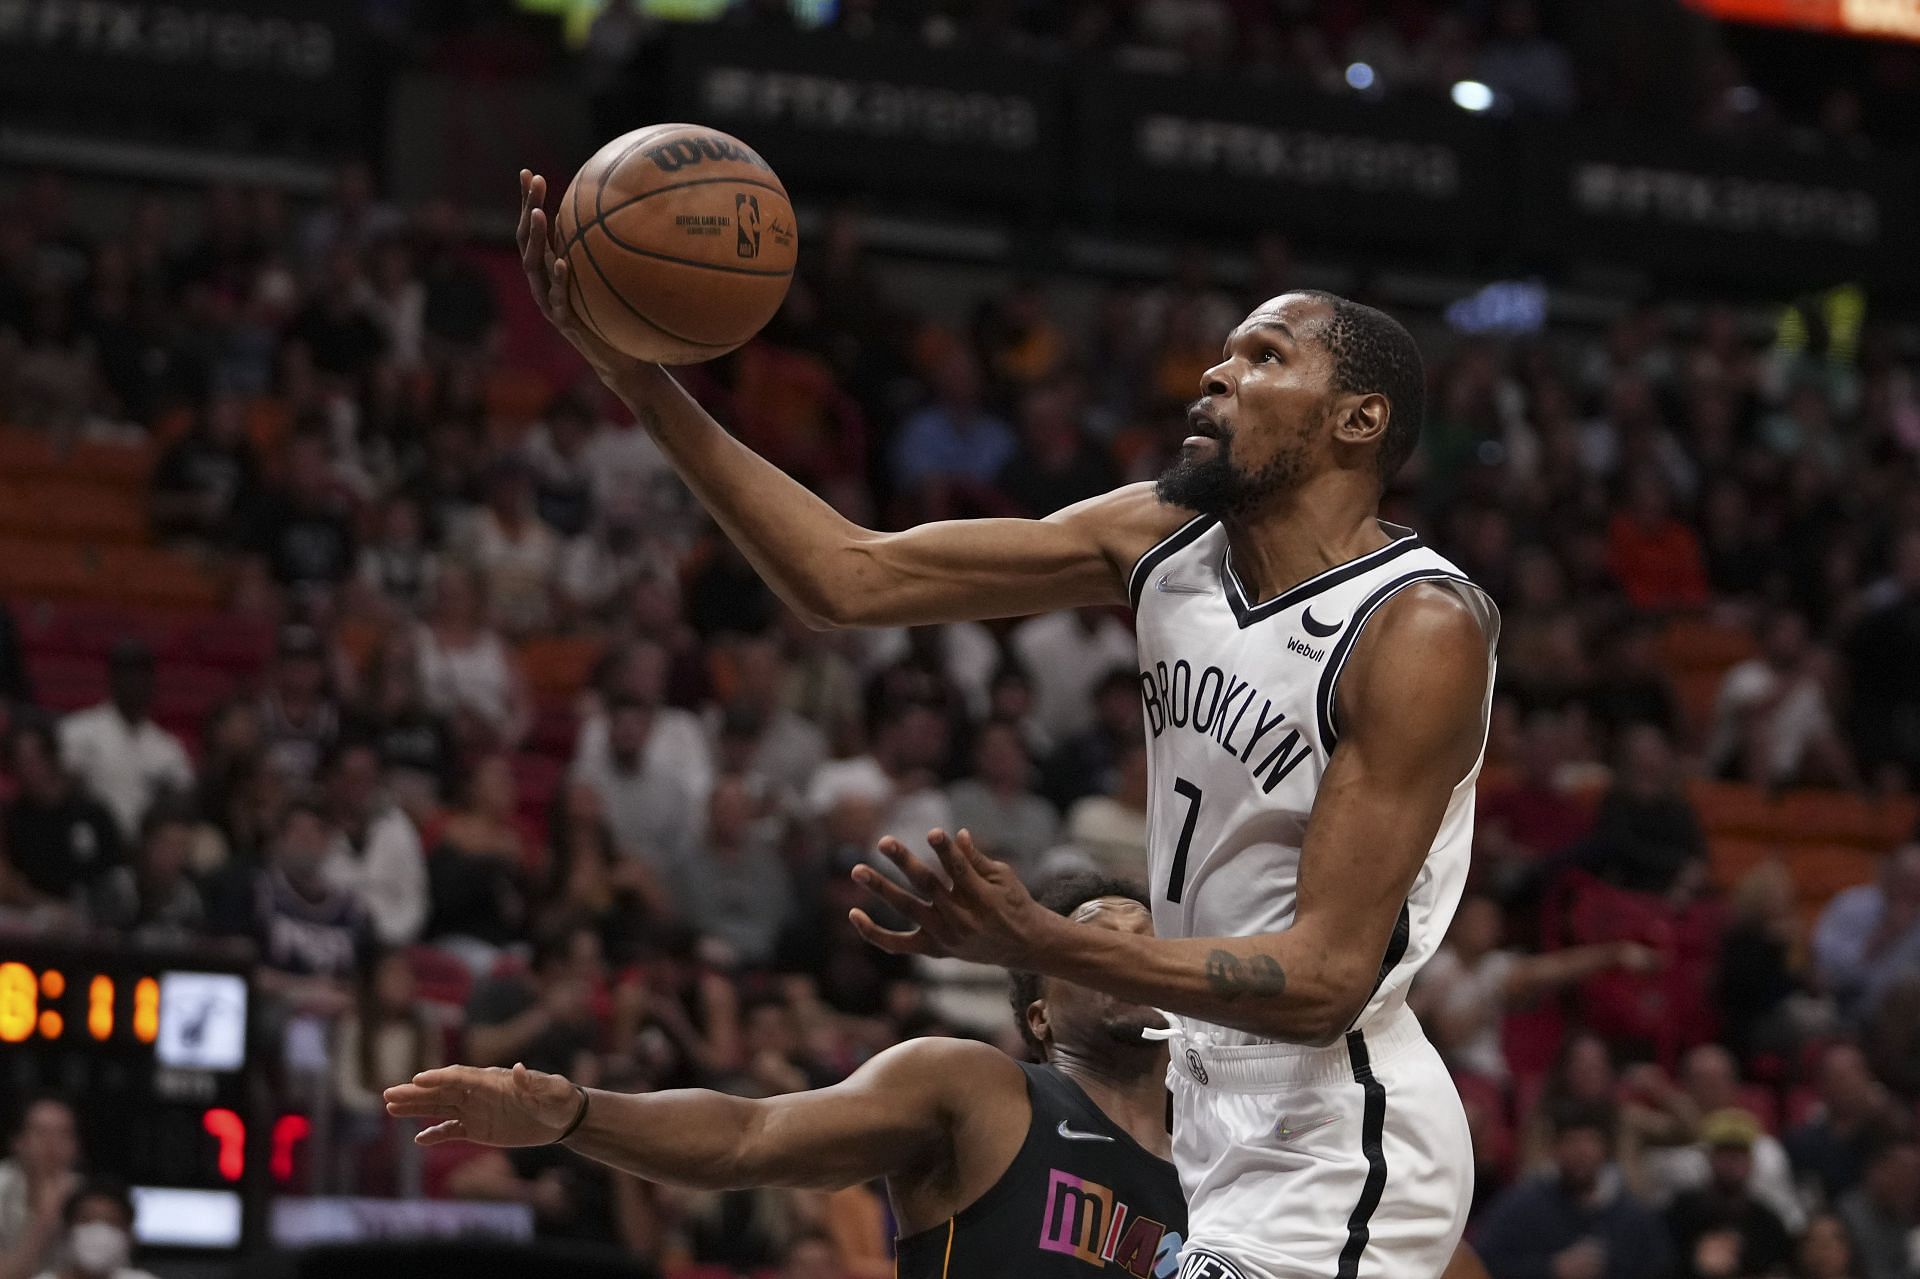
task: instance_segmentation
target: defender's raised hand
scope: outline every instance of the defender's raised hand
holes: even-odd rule
[[[861,908],[852,909],[849,920],[864,939],[889,953],[948,956],[1018,968],[1031,967],[1030,957],[1043,947],[1048,932],[1064,922],[1035,901],[1009,865],[981,854],[964,828],[951,836],[937,828],[927,836],[945,872],[944,880],[891,836],[881,839],[878,850],[906,877],[913,891],[903,888],[868,865],[856,866],[851,873],[856,882],[916,925],[911,931],[883,929]]]
[[[418,1073],[411,1082],[390,1087],[383,1093],[389,1115],[430,1123],[414,1140],[424,1146],[460,1139],[503,1148],[550,1144],[564,1132],[579,1113],[581,1094],[562,1076],[533,1071],[518,1063],[512,1069],[453,1066]]]
[[[556,252],[551,223],[544,206],[548,186],[545,177],[524,169],[520,170],[521,208],[516,233],[519,252],[532,296],[544,316],[603,375],[642,364],[597,338],[576,316],[571,305],[568,275],[569,263]]]

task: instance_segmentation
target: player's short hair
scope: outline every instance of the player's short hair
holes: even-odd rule
[[[1087,902],[1109,897],[1130,900],[1150,910],[1151,904],[1144,887],[1132,879],[1094,872],[1076,872],[1058,876],[1047,882],[1034,896],[1042,906],[1063,917],[1070,916]],[[1044,1059],[1044,1048],[1027,1023],[1026,1009],[1041,996],[1043,979],[1040,973],[1016,970],[1009,973],[1009,1002],[1022,1037],[1037,1060]]]
[[[1381,310],[1326,291],[1309,289],[1292,291],[1327,303],[1333,314],[1319,335],[1334,357],[1333,384],[1337,390],[1352,393],[1379,393],[1389,401],[1391,415],[1376,458],[1383,487],[1399,471],[1417,446],[1424,418],[1426,388],[1424,366],[1417,344],[1403,324]]]

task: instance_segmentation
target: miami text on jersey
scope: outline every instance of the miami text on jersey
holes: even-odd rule
[[[1270,793],[1287,775],[1312,754],[1312,743],[1303,741],[1298,729],[1288,728],[1282,736],[1271,736],[1284,726],[1287,716],[1247,681],[1210,664],[1195,679],[1191,664],[1184,659],[1175,661],[1170,668],[1164,660],[1140,675],[1146,716],[1154,740],[1169,728],[1190,728],[1251,767],[1252,777],[1262,782],[1263,793]],[[1269,748],[1252,763],[1264,742]],[[1248,715],[1257,700],[1261,704],[1256,714]]]
[[[1136,1216],[1129,1222],[1130,1208],[1109,1188],[1055,1168],[1049,1176],[1048,1196],[1038,1248],[1073,1256],[1099,1269],[1111,1264],[1140,1279],[1171,1279],[1176,1270],[1183,1236],[1151,1218]]]

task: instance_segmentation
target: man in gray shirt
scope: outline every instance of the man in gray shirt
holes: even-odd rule
[[[709,799],[706,833],[699,850],[680,863],[680,873],[673,886],[684,920],[699,933],[724,941],[743,965],[758,966],[771,959],[781,932],[790,915],[794,897],[791,875],[770,837],[758,826],[755,800],[745,779],[735,773],[718,777]]]
[[[1920,1144],[1908,1135],[1888,1132],[1869,1159],[1862,1182],[1840,1200],[1837,1210],[1852,1236],[1864,1279],[1911,1279],[1920,1273]]]
[[[584,756],[575,760],[573,778],[599,792],[617,846],[624,855],[642,860],[662,885],[674,884],[678,865],[692,850],[699,823],[697,810],[683,782],[650,762],[646,749],[653,722],[653,706],[632,696],[619,696],[609,702],[608,749],[603,757]]]
[[[1005,721],[991,721],[980,727],[975,743],[972,775],[952,784],[947,791],[955,825],[970,832],[977,846],[988,855],[1008,861],[1026,878],[1031,878],[1041,856],[1057,842],[1060,818],[1052,805],[1031,791],[1033,772],[1018,725]]]

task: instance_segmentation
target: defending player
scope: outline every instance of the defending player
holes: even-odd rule
[[[835,1189],[885,1177],[900,1232],[898,1275],[906,1279],[1082,1279],[1093,1266],[1143,1278],[1172,1276],[1186,1231],[1186,1212],[1165,1129],[1164,1048],[1140,1033],[1163,1022],[1152,1010],[1025,973],[1011,982],[1016,1016],[1047,1064],[1022,1066],[987,1044],[957,1039],[922,1039],[895,1046],[834,1087],[757,1101],[693,1089],[647,1095],[579,1091],[564,1078],[536,1072],[456,1066],[430,1071],[385,1092],[390,1113],[433,1123],[417,1140],[429,1144],[462,1138],[498,1146],[539,1145],[561,1138],[577,1152],[650,1180],[707,1188],[777,1185]],[[1144,893],[1125,882],[1087,876],[1060,881],[1045,894],[1046,907],[1094,931],[1144,931],[1151,927]]]
[[[462,1139],[500,1146],[537,1145],[559,1139],[581,1154],[652,1180],[709,1188],[781,1185],[839,1188],[884,1176],[900,1232],[897,1272],[901,1279],[1081,1279],[1088,1266],[1165,1279],[1174,1272],[1186,1229],[1186,1214],[1165,1131],[1164,1048],[1141,1032],[1164,1023],[1153,1011],[1031,973],[1014,973],[1009,984],[1014,1014],[1046,1065],[1019,1065],[983,1043],[929,1038],[896,1046],[835,1087],[757,1101],[697,1090],[644,1095],[580,1092],[562,1077],[517,1069],[453,1067],[430,1071],[385,1092],[390,1113],[434,1124],[416,1138],[425,1145]],[[1091,928],[1131,931],[1150,929],[1144,892],[1124,881],[1086,874],[1057,881],[1041,895],[1045,908]],[[1446,1279],[1485,1279],[1464,1247]]]
[[[1405,1007],[1406,986],[1443,937],[1465,880],[1499,621],[1488,597],[1411,533],[1377,520],[1380,491],[1416,445],[1423,409],[1423,371],[1412,337],[1383,313],[1323,293],[1295,292],[1267,301],[1230,333],[1221,361],[1203,375],[1180,460],[1156,485],[1133,485],[1038,520],[962,520],[884,535],[857,527],[727,434],[661,369],[623,357],[589,335],[569,313],[566,265],[553,257],[541,178],[522,173],[521,251],[531,287],[543,310],[633,411],[724,530],[788,604],[817,626],[924,624],[1125,602],[1136,609],[1151,764],[1151,887],[1157,937],[1069,927],[1034,904],[1007,869],[941,838],[948,882],[889,845],[917,896],[864,871],[861,878],[918,924],[912,933],[889,933],[858,912],[856,926],[889,950],[950,954],[1041,971],[1167,1011],[1174,1019],[1175,1158],[1191,1205],[1187,1279],[1429,1279],[1443,1270],[1461,1232],[1472,1185],[1466,1118],[1440,1060]]]

